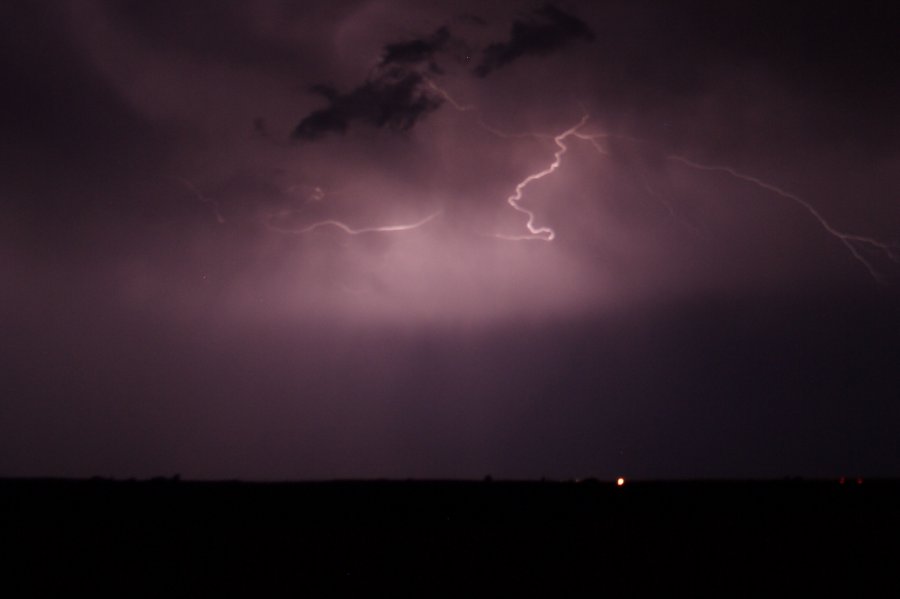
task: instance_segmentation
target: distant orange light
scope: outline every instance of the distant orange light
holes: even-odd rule
[[[616,481],[617,486],[623,486],[625,483],[625,479],[621,477],[619,477]]]

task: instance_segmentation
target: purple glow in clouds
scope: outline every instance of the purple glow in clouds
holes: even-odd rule
[[[147,476],[176,472],[199,478],[468,477],[635,477],[896,475],[900,336],[900,87],[895,76],[897,8],[881,6],[691,2],[415,2],[403,0],[264,1],[154,3],[131,0],[75,0],[55,3],[6,3],[0,10],[0,63],[6,76],[0,114],[0,315],[5,373],[0,403],[0,475]]]

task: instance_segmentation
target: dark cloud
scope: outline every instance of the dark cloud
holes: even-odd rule
[[[475,14],[469,13],[464,13],[457,16],[456,18],[459,22],[473,25],[482,26],[487,25],[487,21],[481,17]]]
[[[359,121],[376,127],[402,131],[409,130],[421,117],[441,106],[442,99],[424,86],[426,81],[421,72],[425,67],[433,73],[440,73],[441,69],[435,61],[435,55],[449,46],[452,42],[449,27],[441,26],[431,36],[386,45],[375,75],[357,88],[343,95],[330,85],[318,84],[311,87],[310,91],[324,96],[329,102],[329,106],[311,113],[296,126],[292,134],[293,139],[315,140],[329,133],[345,133],[351,121]]]
[[[594,40],[594,35],[590,28],[581,20],[551,5],[547,5],[535,11],[529,20],[514,20],[509,41],[489,45],[484,51],[482,62],[475,69],[476,75],[483,77],[523,56],[532,55],[546,55],[563,47],[571,41],[580,39],[590,41]]]
[[[330,102],[328,107],[310,113],[293,129],[292,138],[303,140],[316,140],[329,133],[345,133],[353,120],[379,127],[400,131],[408,130],[423,116],[441,106],[442,98],[424,87],[425,79],[421,72],[425,67],[434,74],[443,72],[435,60],[435,55],[454,43],[449,28],[442,25],[431,36],[385,45],[376,75],[349,93],[341,94],[331,86],[320,84],[312,86],[310,90],[323,96]],[[583,21],[550,5],[535,10],[528,21],[518,20],[513,23],[510,41],[492,44],[485,49],[483,61],[475,70],[477,75],[484,76],[524,55],[546,55],[576,39],[593,40],[594,34]]]
[[[433,71],[437,68],[433,61],[435,54],[447,46],[450,39],[450,30],[445,26],[435,31],[431,36],[425,38],[387,45],[380,65],[385,66],[394,64],[401,65],[413,65],[427,62],[432,65]]]
[[[392,67],[382,72],[347,94],[339,94],[331,87],[320,85],[314,86],[311,91],[322,94],[329,100],[329,106],[311,113],[300,122],[291,134],[294,139],[307,140],[318,139],[329,133],[345,133],[351,121],[357,121],[377,127],[400,131],[407,131],[422,117],[440,107],[442,100],[425,88],[425,77],[414,71],[398,67]]]

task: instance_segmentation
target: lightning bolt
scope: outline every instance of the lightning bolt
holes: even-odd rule
[[[270,215],[264,220],[264,225],[271,230],[281,233],[294,234],[306,234],[322,228],[335,228],[351,236],[372,233],[392,233],[408,231],[421,227],[435,219],[442,214],[441,209],[417,221],[407,224],[376,226],[370,226],[359,228],[355,228],[342,221],[331,219],[320,221],[299,229],[283,227],[276,224],[272,221],[277,218],[284,218],[299,210],[286,210]],[[474,107],[461,105],[454,100],[445,92],[430,80],[424,79],[431,89],[440,95],[458,110],[463,111],[475,110]],[[325,192],[321,187],[315,186],[307,201],[322,202],[325,198]],[[295,185],[287,190],[292,191],[304,186]]]
[[[863,265],[875,281],[881,284],[886,284],[886,279],[862,253],[859,246],[867,247],[874,250],[894,262],[900,264],[900,257],[895,248],[874,238],[844,232],[837,229],[809,202],[798,196],[760,179],[740,172],[729,166],[710,165],[698,163],[677,155],[668,155],[666,159],[679,163],[696,170],[719,172],[723,172],[737,179],[745,181],[792,201],[801,207],[816,220],[823,230],[842,243],[856,260]]]
[[[454,98],[447,91],[441,87],[430,78],[425,78],[426,85],[433,91],[439,95],[446,101],[452,105],[456,110],[461,112],[478,111],[477,107],[473,105],[460,103]]]
[[[664,195],[659,193],[651,187],[645,176],[645,169],[642,167],[637,167],[634,172],[640,179],[647,194],[660,203],[672,219],[694,232],[698,231],[698,227],[693,223],[686,220],[680,216],[673,206]],[[588,133],[581,131],[577,131],[574,136],[586,142],[590,143],[600,156],[605,158],[610,156],[609,152],[599,141],[611,138],[628,141],[632,143],[643,144],[650,143],[645,140],[628,136],[616,135],[600,132]]]
[[[526,215],[527,219],[526,224],[529,234],[515,236],[495,235],[500,238],[514,240],[539,239],[550,241],[556,237],[553,228],[543,226],[535,227],[535,213],[521,206],[525,190],[528,185],[553,173],[560,167],[563,155],[568,151],[568,146],[564,143],[567,138],[577,135],[578,130],[586,124],[589,118],[586,113],[577,124],[554,137],[554,141],[558,148],[554,154],[554,159],[548,167],[536,173],[530,174],[516,185],[514,193],[507,198],[507,203],[514,209]]]
[[[175,180],[179,182],[191,192],[196,197],[199,202],[207,204],[211,207],[218,223],[223,224],[226,222],[224,216],[222,215],[218,201],[215,200],[208,197],[204,194],[188,179],[181,177],[174,177]]]
[[[438,211],[418,221],[407,224],[354,228],[343,222],[333,219],[319,221],[300,229],[281,227],[271,221],[276,218],[282,218],[295,211],[283,211],[266,217],[264,223],[267,228],[281,233],[298,234],[306,234],[321,228],[330,227],[336,228],[349,235],[357,235],[369,233],[390,233],[408,231],[421,227],[441,215],[442,211]],[[566,146],[561,142],[587,121],[586,115],[578,125],[553,138],[560,149],[556,152],[554,162],[546,171],[531,176],[517,186],[516,191],[508,200],[512,207],[528,216],[527,226],[531,235],[515,236],[497,236],[504,239],[524,239],[545,238],[550,241],[555,234],[550,228],[534,228],[534,213],[518,205],[524,187],[532,181],[551,173],[559,167],[562,154],[566,152]],[[475,106],[463,104],[457,101],[446,91],[429,78],[425,78],[426,85],[460,112],[479,112]],[[489,125],[479,115],[478,120],[479,125],[494,135],[504,138],[541,138],[550,136],[538,134],[510,134]],[[321,188],[315,187],[315,192],[311,199],[317,201],[324,199],[325,195]],[[191,184],[190,188],[202,199],[207,200]]]
[[[551,135],[535,133],[517,133],[511,134],[500,130],[486,123],[481,116],[478,108],[470,104],[464,104],[458,101],[448,92],[430,79],[426,79],[426,84],[459,112],[478,112],[478,125],[496,136],[504,139],[523,138],[532,138],[537,139],[552,138],[557,148],[554,154],[554,158],[550,165],[536,173],[530,174],[517,184],[513,193],[507,197],[507,203],[515,210],[525,215],[527,234],[516,235],[500,234],[493,234],[496,238],[515,241],[540,239],[548,242],[555,238],[555,232],[552,228],[543,226],[539,227],[535,225],[535,213],[521,205],[526,187],[535,181],[552,174],[560,167],[563,155],[568,151],[568,146],[564,143],[567,138],[581,135],[577,132],[587,123],[589,117],[586,111],[577,124],[556,135]],[[606,152],[592,139],[599,151]]]
[[[750,183],[796,203],[815,219],[822,229],[845,246],[855,260],[859,262],[876,282],[883,284],[887,282],[886,278],[862,252],[860,247],[866,247],[900,265],[900,253],[897,248],[871,237],[844,232],[836,228],[807,200],[756,177],[742,173],[729,166],[721,166],[701,164],[677,155],[668,155],[667,159],[697,170],[723,172],[733,177]],[[530,234],[512,236],[499,234],[494,236],[503,239],[516,240],[539,239],[550,241],[555,238],[555,232],[549,227],[535,227],[535,214],[520,205],[526,187],[534,181],[549,175],[557,170],[568,147],[564,142],[570,136],[590,143],[600,155],[606,157],[609,153],[599,140],[614,137],[604,133],[589,133],[581,130],[587,122],[588,116],[586,112],[579,123],[553,138],[558,148],[550,167],[528,176],[517,185],[514,193],[507,198],[507,202],[515,209],[527,216],[526,226]],[[431,86],[461,112],[476,110],[473,106],[460,104],[439,86],[430,82]],[[614,136],[641,144],[643,140],[625,136]],[[479,117],[479,124],[498,134],[493,128],[485,124]],[[674,215],[671,205],[665,202],[666,208]],[[536,134],[525,134],[536,138]]]
[[[266,221],[266,226],[271,229],[282,233],[301,234],[306,234],[321,228],[330,227],[336,228],[349,235],[359,235],[369,233],[384,233],[401,232],[416,229],[430,222],[441,215],[442,211],[439,210],[420,220],[409,224],[378,226],[373,227],[353,228],[346,224],[340,221],[331,219],[316,222],[306,227],[298,229],[287,228],[276,225],[271,222],[271,217]],[[289,212],[283,212],[272,216],[277,216],[281,217],[286,216]]]
[[[574,134],[576,138],[589,142],[601,156],[609,156],[609,152],[600,144],[599,139],[605,139],[609,137],[609,135],[601,133],[597,133],[589,134],[577,130]]]
[[[451,105],[456,110],[460,112],[473,112],[477,114],[477,122],[479,126],[497,137],[505,139],[521,139],[525,138],[540,139],[549,139],[555,137],[552,134],[527,132],[523,133],[512,133],[499,129],[488,123],[484,120],[478,107],[470,104],[464,104],[455,99],[448,91],[441,87],[430,78],[425,78],[425,82],[428,87]]]
[[[535,213],[522,205],[527,187],[536,181],[549,176],[558,170],[569,147],[566,142],[571,137],[588,143],[603,157],[609,156],[607,149],[602,145],[601,140],[615,137],[638,143],[648,143],[640,139],[597,132],[582,131],[589,119],[588,111],[583,107],[584,114],[576,124],[556,135],[536,133],[510,133],[500,130],[485,122],[476,106],[460,102],[430,78],[425,78],[426,85],[459,112],[472,112],[477,114],[478,125],[497,137],[508,139],[515,138],[552,139],[557,148],[549,165],[541,170],[530,174],[516,184],[513,193],[506,198],[507,205],[525,216],[527,233],[517,235],[495,234],[494,237],[506,240],[537,240],[552,241],[556,236],[555,230],[547,226],[537,226]],[[864,246],[900,265],[900,253],[897,248],[871,237],[843,232],[836,228],[807,200],[756,177],[740,172],[729,166],[722,166],[702,164],[678,155],[668,155],[666,159],[696,170],[722,172],[776,194],[797,204],[816,220],[823,230],[844,245],[853,257],[863,266],[876,282],[884,284],[887,280],[861,251]],[[308,233],[322,227],[335,227],[350,235],[357,235],[365,233],[406,231],[423,226],[439,215],[440,211],[414,223],[354,229],[342,222],[335,220],[321,221],[299,230],[278,228],[270,224],[271,228],[290,233]],[[668,210],[674,215],[671,205],[664,203]],[[194,190],[203,201],[209,200]]]
[[[390,233],[407,231],[418,228],[430,222],[442,214],[441,209],[417,221],[411,223],[395,225],[371,226],[356,228],[352,227],[346,223],[335,219],[329,219],[315,222],[303,228],[288,227],[279,225],[276,221],[285,219],[294,214],[302,212],[303,207],[293,209],[285,209],[266,215],[262,224],[267,228],[278,233],[295,234],[306,234],[321,228],[335,228],[349,235],[357,235],[369,233]],[[305,203],[322,203],[326,198],[326,192],[322,187],[297,184],[286,188],[289,193],[300,191],[311,190],[305,197]],[[342,192],[329,191],[329,195],[341,194]]]

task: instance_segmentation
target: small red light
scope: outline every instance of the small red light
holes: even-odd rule
[[[621,477],[619,477],[616,482],[617,486],[621,487],[622,486],[625,484],[625,479]]]
[[[859,477],[861,478],[857,478],[856,481],[857,485],[859,485],[863,484],[863,478]]]
[[[840,485],[844,485],[846,481],[845,476],[844,478],[843,476],[839,478],[839,483]]]

